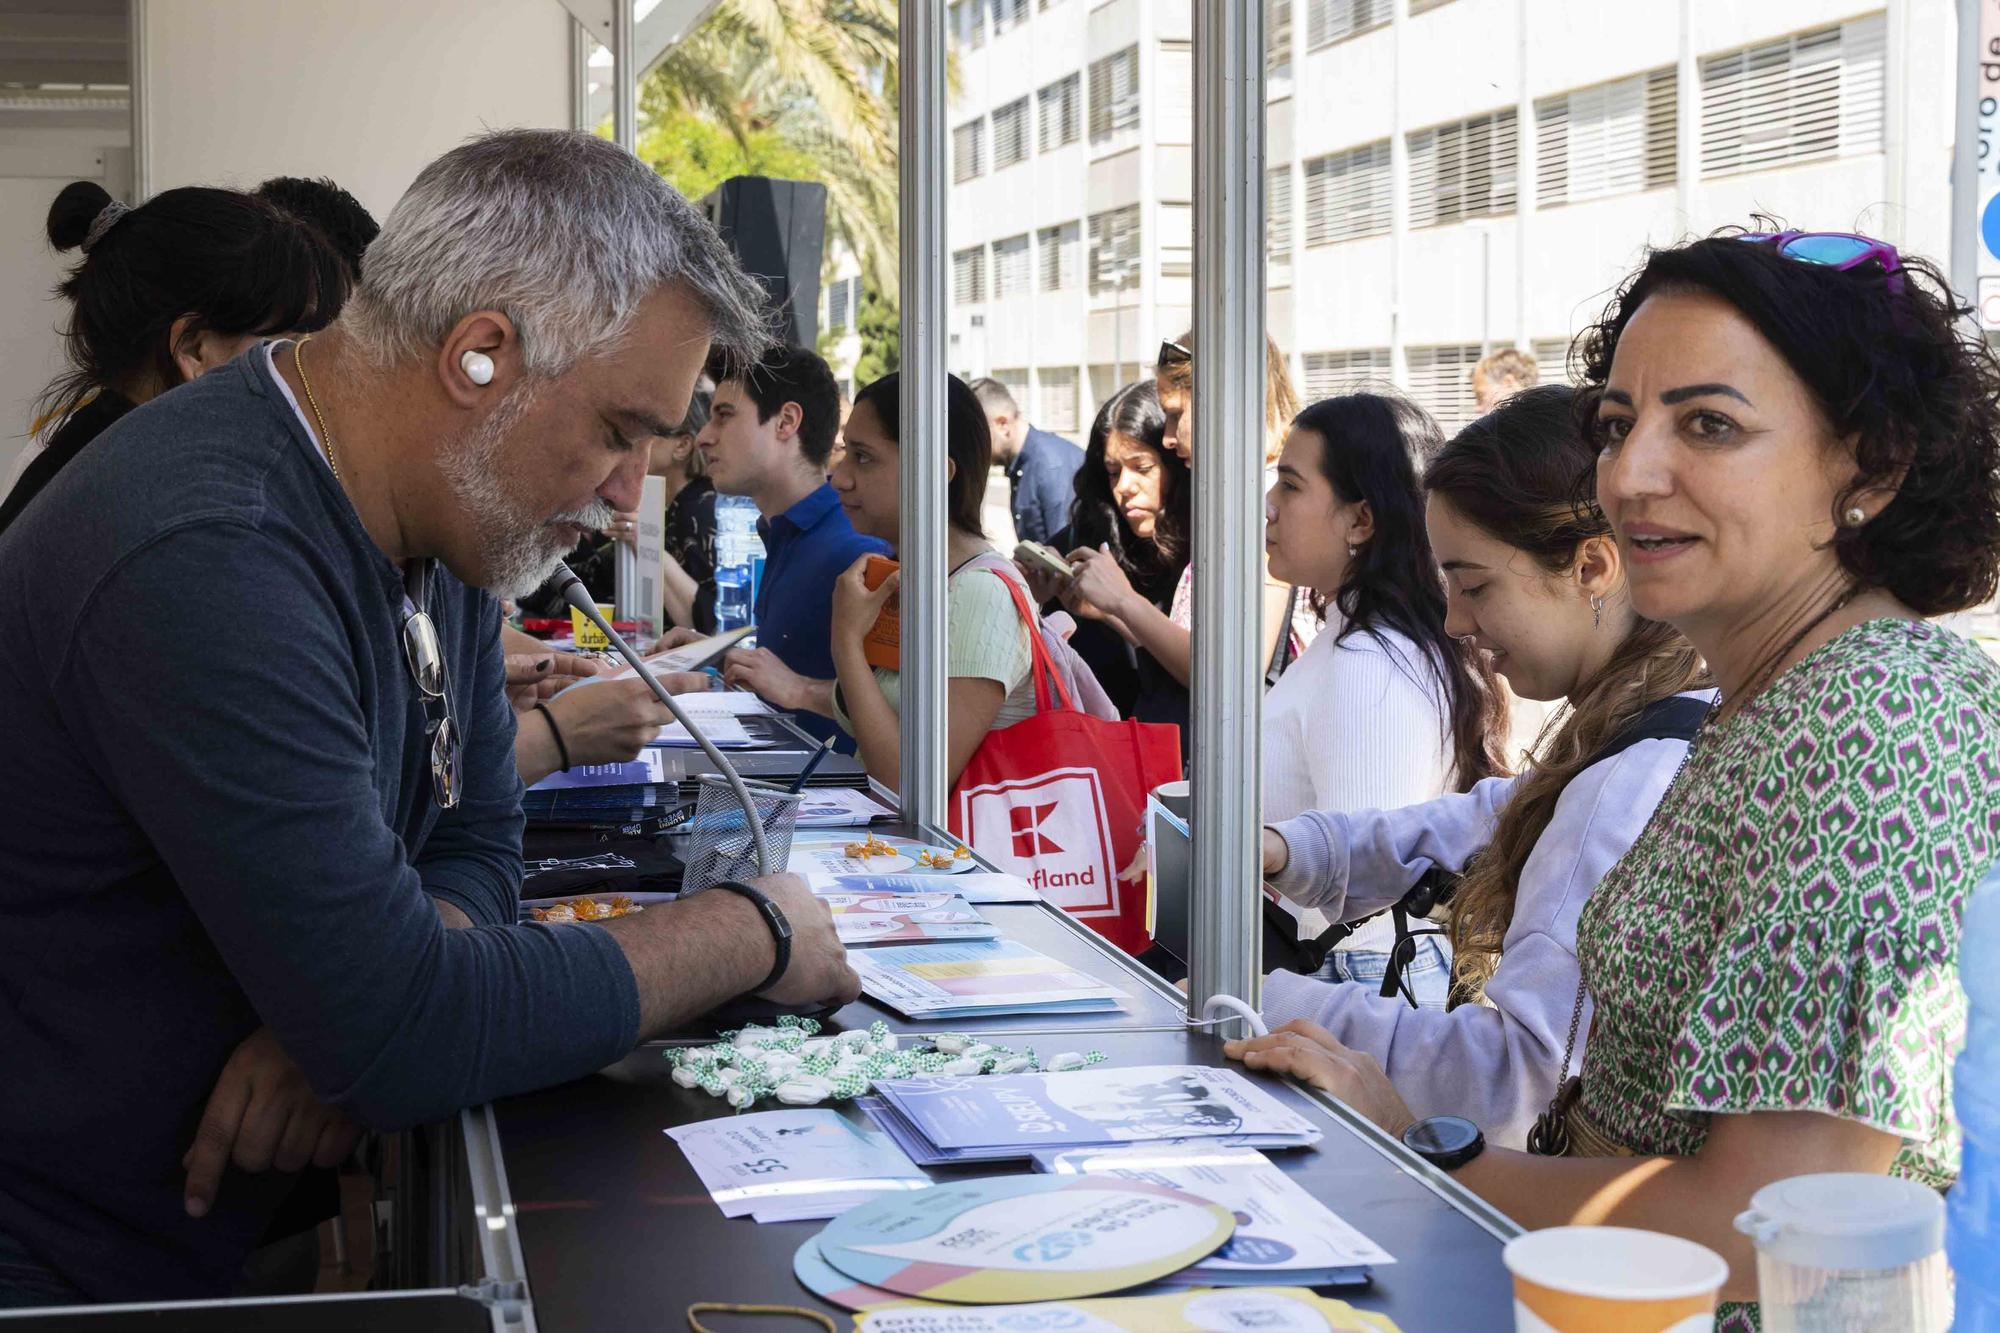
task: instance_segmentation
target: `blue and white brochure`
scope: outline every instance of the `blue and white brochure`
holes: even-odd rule
[[[529,790],[539,792],[583,788],[627,787],[667,783],[676,780],[667,771],[664,758],[655,748],[642,749],[638,757],[630,761],[580,765],[551,773],[533,785]]]
[[[1098,1067],[1079,1071],[982,1077],[923,1076],[877,1082],[874,1093],[927,1145],[965,1161],[1031,1156],[1042,1150],[1196,1138],[1235,1137],[1249,1147],[1293,1147],[1315,1143],[1322,1135],[1312,1122],[1233,1069],[1194,1066]]]

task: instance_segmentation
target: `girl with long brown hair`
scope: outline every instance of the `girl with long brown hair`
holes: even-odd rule
[[[1379,1062],[1417,1114],[1468,1107],[1495,1142],[1519,1145],[1561,1079],[1573,1014],[1581,1025],[1567,1064],[1579,1065],[1587,1027],[1575,950],[1576,921],[1593,886],[1634,840],[1687,752],[1685,738],[1706,706],[1702,664],[1691,646],[1669,627],[1638,617],[1626,593],[1623,563],[1604,517],[1587,494],[1594,454],[1575,424],[1568,388],[1550,387],[1525,392],[1465,429],[1435,456],[1424,475],[1429,536],[1448,582],[1447,631],[1481,648],[1518,694],[1566,702],[1544,733],[1531,766],[1516,778],[1488,778],[1467,791],[1395,810],[1312,812],[1265,829],[1265,871],[1274,886],[1299,904],[1350,920],[1394,903],[1433,866],[1464,874],[1450,908],[1456,1006],[1445,1012],[1421,1011],[1364,987],[1330,984],[1287,972],[1272,973],[1264,992],[1266,1021],[1310,1020]]]

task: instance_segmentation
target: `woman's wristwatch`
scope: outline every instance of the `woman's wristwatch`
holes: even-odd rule
[[[1482,1131],[1472,1121],[1456,1116],[1434,1116],[1415,1122],[1402,1133],[1401,1140],[1405,1147],[1441,1170],[1452,1171],[1477,1157],[1486,1146]]]
[[[757,907],[772,935],[775,952],[774,964],[770,973],[758,984],[750,989],[750,993],[762,993],[781,980],[788,968],[791,956],[792,928],[780,908],[765,894],[751,885],[736,881],[721,881],[711,886],[711,890],[724,890],[741,896]]]

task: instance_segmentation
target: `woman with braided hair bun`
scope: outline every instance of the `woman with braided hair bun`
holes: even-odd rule
[[[266,199],[226,188],[186,187],[166,191],[133,208],[116,201],[96,182],[77,180],[60,191],[47,216],[47,238],[57,252],[80,251],[81,259],[56,290],[69,305],[63,335],[69,365],[36,402],[45,445],[28,460],[0,507],[1,532],[88,443],[135,407],[225,364],[265,337],[321,330],[339,314],[352,280],[345,260],[316,225]]]

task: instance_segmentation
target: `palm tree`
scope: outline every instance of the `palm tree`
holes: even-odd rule
[[[690,118],[725,130],[742,149],[745,169],[754,170],[773,161],[795,173],[800,164],[828,188],[828,224],[857,255],[869,288],[894,298],[897,274],[897,143],[894,108],[897,37],[895,0],[724,0],[648,74],[641,88],[642,123],[659,129]],[[651,158],[655,167],[674,179],[679,163]],[[642,136],[641,155],[647,155],[647,137],[662,144],[674,135]]]

